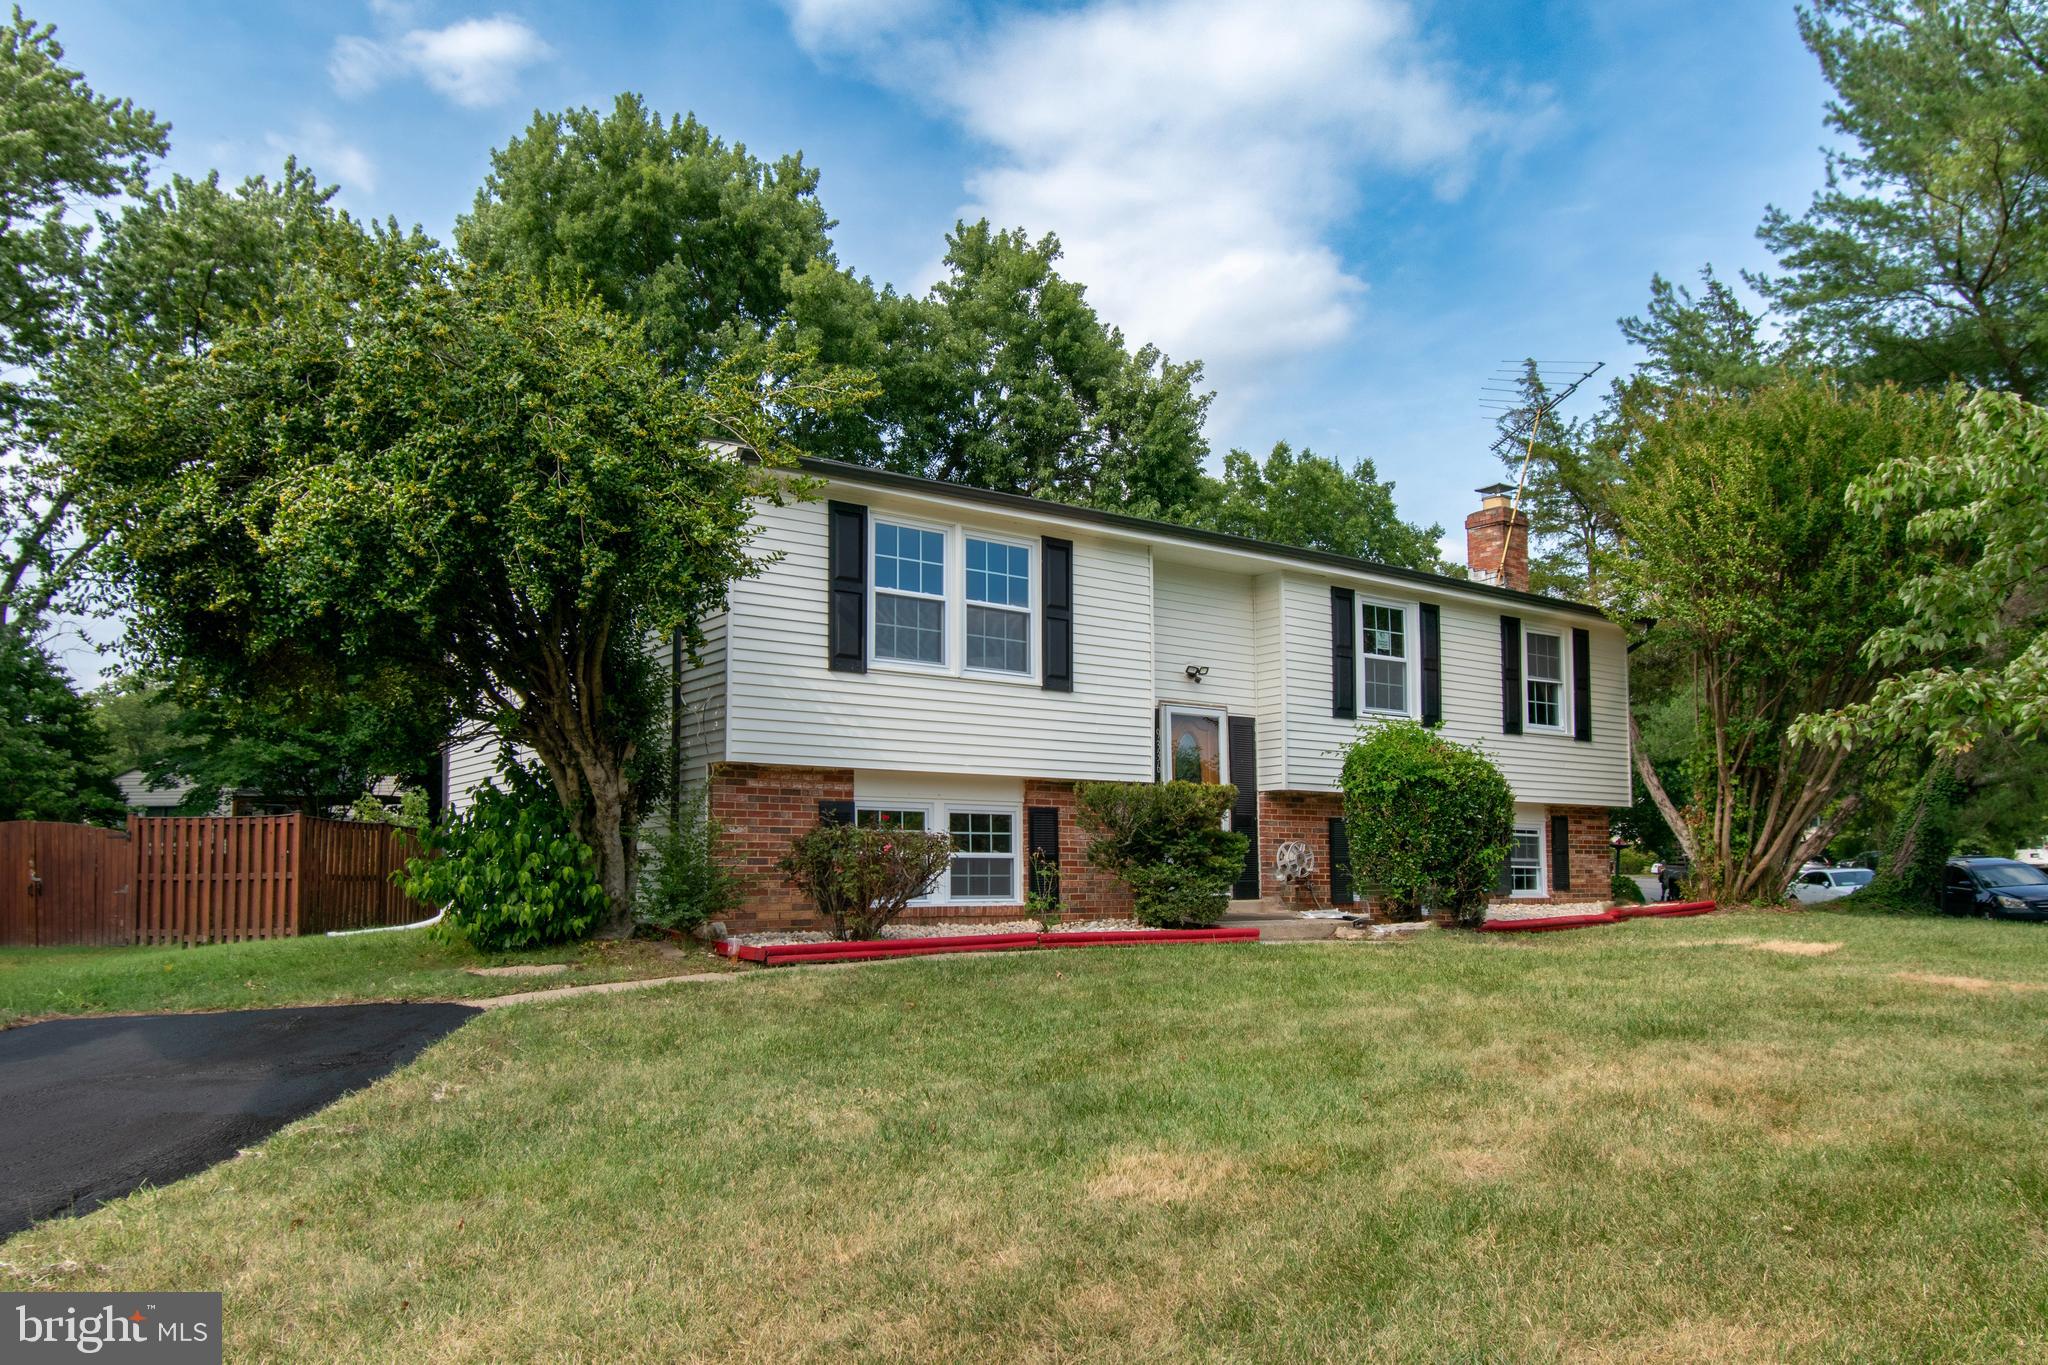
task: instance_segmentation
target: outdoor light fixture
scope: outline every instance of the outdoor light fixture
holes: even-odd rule
[[[1207,666],[1201,666],[1191,663],[1184,668],[1185,676],[1192,682],[1199,683],[1210,671]]]

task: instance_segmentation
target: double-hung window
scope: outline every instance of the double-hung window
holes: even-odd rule
[[[1540,827],[1518,826],[1513,830],[1513,843],[1509,858],[1510,888],[1512,893],[1522,895],[1541,895],[1543,891],[1543,834]]]
[[[1525,632],[1525,658],[1526,724],[1531,727],[1549,729],[1564,729],[1563,695],[1564,691],[1564,660],[1563,641],[1560,635],[1531,630]]]
[[[947,661],[945,620],[947,613],[946,576],[946,535],[940,531],[877,520],[874,525],[874,658],[881,660],[944,667]]]
[[[1360,657],[1361,705],[1363,711],[1379,714],[1409,715],[1408,684],[1408,637],[1405,607],[1365,601],[1361,606],[1362,626]]]
[[[972,900],[1007,902],[1017,899],[1016,817],[1011,811],[954,810],[949,812],[949,830],[955,850],[949,872],[948,899],[955,902]]]
[[[1031,550],[1024,546],[965,536],[965,667],[970,670],[1025,674],[1030,673]]]
[[[856,825],[863,828],[894,829],[922,832],[927,829],[928,811],[918,807],[897,808],[863,807],[856,811]]]

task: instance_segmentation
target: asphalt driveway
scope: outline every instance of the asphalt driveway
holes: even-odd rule
[[[202,1014],[133,1016],[53,1021],[0,1032],[0,1239],[48,1216],[82,1213],[145,1184],[163,1184],[197,1172],[403,1065],[479,1012],[471,1006],[448,1004],[371,1004]]]

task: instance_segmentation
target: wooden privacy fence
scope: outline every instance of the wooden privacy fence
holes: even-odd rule
[[[0,822],[0,944],[11,946],[118,943],[181,944],[241,941],[408,923],[428,917],[433,911],[399,892],[391,877],[418,849],[410,834],[390,826],[291,815],[252,817],[131,817],[126,833],[44,822]]]

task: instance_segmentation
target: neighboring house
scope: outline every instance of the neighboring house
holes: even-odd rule
[[[950,873],[916,913],[926,919],[995,919],[1017,915],[1034,852],[1059,862],[1063,895],[1084,916],[1127,909],[1124,888],[1088,866],[1074,811],[1075,783],[1189,777],[1238,785],[1232,825],[1255,835],[1236,897],[1280,898],[1273,857],[1281,841],[1303,840],[1316,854],[1315,899],[1352,904],[1336,784],[1343,750],[1361,723],[1396,715],[1440,724],[1451,738],[1483,745],[1516,792],[1516,841],[1501,893],[1519,899],[1605,899],[1609,880],[1608,809],[1631,801],[1624,633],[1593,608],[1527,593],[1527,517],[1511,514],[1506,488],[1492,486],[1467,524],[1470,581],[827,461],[804,462],[826,486],[820,499],[759,508],[759,549],[780,556],[757,577],[733,584],[727,612],[709,622],[700,664],[685,674],[680,748],[686,780],[707,782],[730,860],[754,880],[732,929],[811,926],[816,914],[773,870],[792,838],[822,820],[888,821],[951,833],[958,850]],[[482,742],[448,754],[449,798],[458,804],[491,774],[491,746]]]

